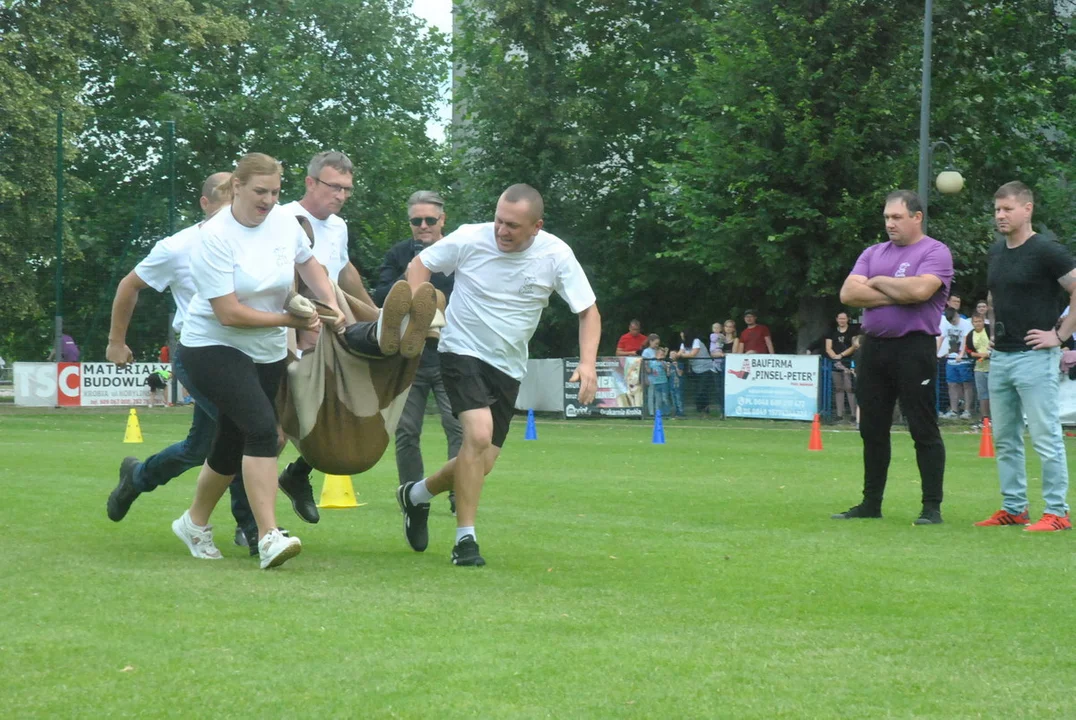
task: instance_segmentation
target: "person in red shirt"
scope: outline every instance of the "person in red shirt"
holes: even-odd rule
[[[641,333],[641,325],[639,320],[634,319],[629,322],[629,332],[624,334],[619,338],[616,349],[616,356],[637,356],[646,345],[647,341],[646,336]]]
[[[162,363],[170,363],[170,349],[168,345],[164,345],[160,348],[159,355],[159,361]]]
[[[764,325],[756,324],[757,315],[753,309],[745,310],[744,318],[747,326],[741,333],[739,338],[742,345],[742,352],[746,354],[774,354],[775,352],[769,328]]]

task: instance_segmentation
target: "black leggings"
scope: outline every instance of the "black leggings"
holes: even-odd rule
[[[216,406],[218,413],[217,429],[207,461],[210,468],[221,475],[233,475],[240,469],[243,456],[276,458],[278,451],[277,421],[274,401],[285,370],[285,360],[259,365],[241,351],[225,346],[191,347],[180,345],[178,350],[182,363],[194,385]]]

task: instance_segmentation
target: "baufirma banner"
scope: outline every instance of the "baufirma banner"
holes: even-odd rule
[[[172,370],[169,363],[137,363],[122,367],[109,363],[20,363],[14,365],[15,404],[22,406],[62,406],[77,407],[142,406],[150,404],[151,396],[145,381],[149,374],[161,368]]]
[[[725,356],[725,413],[727,417],[805,420],[812,420],[818,409],[818,400],[820,357],[804,355],[731,354]]]

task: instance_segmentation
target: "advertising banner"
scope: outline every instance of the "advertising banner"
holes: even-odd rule
[[[564,418],[592,418],[597,417],[642,418],[644,413],[644,395],[641,376],[642,357],[599,357],[596,362],[597,378],[597,391],[594,401],[588,405],[580,404],[578,398],[579,384],[569,380],[579,364],[578,358],[568,358],[564,360]]]
[[[122,367],[109,363],[15,363],[15,403],[21,406],[55,406],[68,407],[145,406],[150,404],[151,396],[145,381],[150,373],[162,368],[172,371],[169,363],[137,363]]]
[[[818,395],[820,379],[820,356],[797,355],[731,354],[725,356],[725,413],[727,417],[803,420],[812,420],[818,409]]]

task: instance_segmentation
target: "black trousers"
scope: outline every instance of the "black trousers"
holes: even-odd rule
[[[243,455],[275,458],[278,453],[278,436],[274,400],[285,371],[286,360],[265,364],[256,364],[250,357],[238,350],[224,346],[190,347],[180,345],[179,352],[183,364],[196,388],[216,406],[218,414],[216,433],[207,458],[208,466],[220,475],[235,475],[241,467]]]
[[[917,463],[922,486],[922,502],[925,507],[938,508],[943,500],[945,449],[938,427],[935,400],[937,373],[935,337],[924,334],[912,334],[898,338],[864,337],[857,366],[857,383],[856,394],[861,413],[860,432],[864,449],[864,477],[863,504],[871,509],[881,509],[891,457],[891,428],[895,404],[899,398],[915,446]]]

